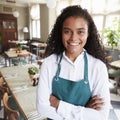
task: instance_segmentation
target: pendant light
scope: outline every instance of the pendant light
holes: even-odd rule
[[[12,13],[14,17],[18,18],[19,17],[19,13],[17,9],[16,11],[16,1],[15,0],[11,0],[8,2],[13,2],[14,3],[15,9],[13,9],[13,13]]]
[[[13,16],[17,18],[19,17],[19,13],[16,9],[14,12],[13,10]]]

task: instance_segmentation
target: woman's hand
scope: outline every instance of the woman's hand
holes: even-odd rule
[[[104,103],[104,100],[101,98],[97,96],[93,96],[87,104],[86,107],[91,108],[98,110],[100,110],[102,107]]]
[[[52,95],[50,95],[50,100],[49,98],[50,104],[51,106],[56,108],[57,109],[59,105],[60,100],[54,96]]]

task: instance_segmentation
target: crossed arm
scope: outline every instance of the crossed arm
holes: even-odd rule
[[[85,107],[90,108],[97,110],[101,110],[101,109],[104,104],[104,100],[98,96],[96,95],[97,96],[93,96],[89,101]],[[55,108],[56,108],[56,111],[59,105],[60,100],[54,96],[52,95],[51,94],[49,101],[50,101],[50,105]]]

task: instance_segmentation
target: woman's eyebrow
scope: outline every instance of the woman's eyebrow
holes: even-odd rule
[[[68,27],[63,27],[63,29],[71,29]]]
[[[82,28],[84,27],[80,28],[77,28],[77,30],[86,30],[86,28]],[[70,30],[70,28],[68,27],[63,27],[63,29]]]
[[[86,28],[85,28],[81,27],[83,28],[78,28],[78,30],[86,30]]]

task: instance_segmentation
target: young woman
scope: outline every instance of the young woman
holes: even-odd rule
[[[110,100],[110,96],[108,84],[108,77],[107,68],[105,64],[105,59],[104,52],[102,49],[100,41],[100,37],[97,30],[92,18],[85,8],[84,10],[79,6],[70,6],[65,8],[62,12],[58,17],[49,37],[48,38],[48,45],[46,49],[46,57],[41,67],[37,95],[37,108],[40,114],[46,115],[49,119],[60,120],[107,120],[108,115],[109,111]]]

